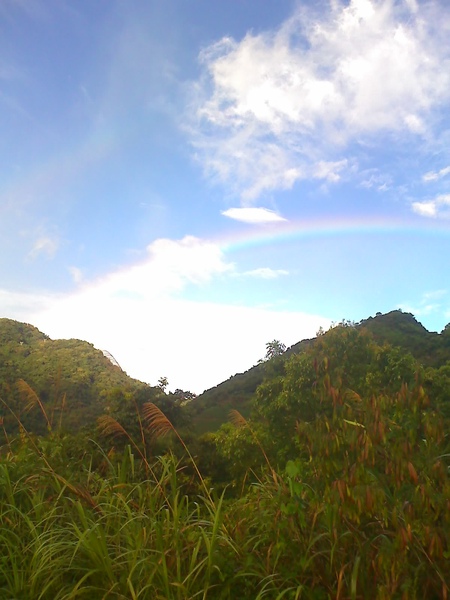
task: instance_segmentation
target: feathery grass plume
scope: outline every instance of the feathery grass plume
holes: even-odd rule
[[[142,411],[143,419],[146,423],[148,429],[156,440],[157,439],[165,437],[171,433],[175,433],[179,439],[180,436],[177,433],[174,427],[166,415],[152,402],[148,402],[143,405]]]
[[[236,409],[232,409],[229,413],[229,418],[232,424],[237,428],[241,428],[246,427],[250,432],[255,442],[259,448],[264,457],[267,464],[269,468],[275,483],[279,482],[278,481],[278,477],[270,462],[268,457],[265,451],[256,434],[250,424],[240,412]]]
[[[27,413],[37,405],[38,405],[46,421],[48,430],[51,431],[52,427],[51,423],[48,417],[44,407],[37,394],[25,380],[19,379],[16,384],[16,388],[17,387],[21,395],[23,400],[27,402],[25,406],[25,412]]]
[[[122,425],[115,419],[110,415],[103,415],[97,418],[97,425],[101,435],[114,438],[120,437],[124,437],[128,439],[134,448],[135,448],[146,465],[149,466],[146,457],[142,451],[133,439]]]
[[[0,396],[0,402],[4,405],[14,418],[18,424],[20,433],[22,440],[28,439],[38,455],[40,456],[49,470],[53,472],[53,470],[44,454],[41,450],[36,444],[32,437],[27,430],[23,424],[19,417],[4,400]]]
[[[229,413],[229,418],[232,424],[237,428],[243,427],[247,427],[249,426],[248,422],[238,410],[234,409],[232,409]]]
[[[141,450],[134,440],[122,425],[110,415],[103,415],[97,418],[97,425],[101,435],[108,437],[125,437],[136,450],[143,461],[147,475],[150,473],[156,482],[163,496],[167,500],[166,495],[157,478],[150,464],[147,459],[145,448],[145,438],[144,441],[144,451]]]
[[[55,479],[61,483],[70,491],[79,498],[85,501],[89,505],[97,512],[101,514],[102,513],[102,509],[94,499],[89,491],[79,485],[73,485],[66,479],[52,470],[48,471]]]
[[[210,493],[200,472],[194,459],[184,441],[178,433],[176,429],[161,409],[151,402],[148,402],[143,405],[142,410],[143,421],[146,423],[148,429],[155,439],[162,438],[173,432],[182,445],[185,451],[189,457],[209,500],[213,503]]]
[[[109,415],[103,415],[97,418],[97,424],[101,434],[108,437],[120,437],[122,436],[131,439],[129,435],[123,426],[115,419]]]

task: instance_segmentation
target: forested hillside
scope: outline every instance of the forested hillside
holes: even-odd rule
[[[358,329],[368,330],[372,335],[373,339],[381,345],[389,344],[411,354],[421,365],[440,368],[450,361],[450,327],[445,328],[441,334],[428,332],[411,314],[396,310],[386,314],[378,313],[375,317],[371,317],[353,325]],[[211,389],[206,391],[197,398],[195,405],[196,414],[195,421],[196,430],[200,432],[215,430],[223,423],[230,409],[238,409],[245,417],[250,413],[252,400],[257,388],[263,381],[267,373],[267,363],[262,362],[243,373],[237,374],[226,381]],[[302,340],[286,350],[282,361],[289,359],[292,355],[302,353],[314,344],[315,340]],[[274,363],[270,363],[269,370],[274,368]],[[278,363],[278,369],[283,367]]]
[[[430,334],[411,316],[396,311],[355,325],[347,321],[264,362],[249,373],[261,375],[261,383],[244,375],[233,379],[246,394],[246,415],[238,410],[238,393],[230,401],[224,393],[222,407],[235,403],[219,429],[199,435],[192,423],[201,413],[192,398],[133,382],[84,341],[53,342],[30,326],[7,321],[2,353],[11,365],[2,364],[3,433],[0,454],[0,597],[33,600],[168,599],[175,600],[214,599],[271,600],[292,599],[387,599],[448,598],[450,591],[450,365],[448,357],[448,327],[440,334]],[[70,432],[62,425],[66,416],[62,393],[71,398],[70,383],[80,368],[100,393],[96,409],[104,412],[77,431]],[[60,404],[59,419],[37,436],[21,417],[37,414],[31,425],[47,423],[55,397]],[[57,380],[45,374],[44,366],[60,368]],[[86,414],[80,404],[74,413]],[[31,379],[14,381],[25,374]],[[425,351],[418,343],[423,335]]]
[[[107,410],[115,412],[132,395],[139,402],[154,399],[160,391],[131,378],[101,352],[88,343],[80,340],[53,340],[31,325],[7,319],[0,319],[0,395],[31,430],[43,433],[48,424],[36,406],[36,394],[53,426],[60,422],[65,430],[75,431],[82,427],[94,428],[96,419]],[[10,413],[6,411],[4,418],[9,425],[15,425]]]

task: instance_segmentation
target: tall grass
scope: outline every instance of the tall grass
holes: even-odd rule
[[[276,473],[250,424],[237,413],[232,414],[235,425],[249,428],[260,449],[266,472],[237,498],[227,500],[212,493],[187,445],[164,414],[155,405],[145,405],[140,422],[140,440],[136,442],[116,420],[100,419],[102,434],[123,436],[129,443],[120,454],[106,453],[95,443],[82,463],[62,471],[63,461],[56,462],[53,444],[27,435],[8,441],[6,454],[0,456],[0,597],[27,600],[152,600],[237,599],[241,600],[324,599],[447,599],[449,591],[450,569],[450,489],[448,439],[436,413],[428,413],[421,392],[403,388],[395,398],[354,398],[333,388],[327,397],[334,409],[311,423],[298,423],[298,457]],[[171,433],[177,438],[183,455],[181,459],[170,453],[149,459],[146,436],[160,437]],[[198,483],[186,485],[186,468]]]
[[[179,464],[173,456],[157,459],[153,467],[159,478],[134,483],[123,479],[123,463],[90,492],[94,502],[86,502],[86,496],[74,492],[74,486],[65,485],[60,477],[44,471],[37,477],[22,478],[13,484],[14,465],[0,464],[1,503],[0,540],[0,598],[54,599],[85,598],[95,600],[103,598],[159,598],[176,599],[224,597],[221,577],[229,557],[236,554],[237,550],[223,525],[222,499],[212,504],[209,498],[199,496],[193,501],[183,494],[178,482]]]

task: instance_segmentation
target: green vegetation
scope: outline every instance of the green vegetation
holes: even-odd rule
[[[40,411],[30,410],[35,404],[24,386],[18,386],[17,381],[24,380],[43,404],[53,427],[61,424],[66,431],[73,432],[95,423],[96,418],[105,412],[134,412],[132,397],[140,403],[158,398],[160,390],[128,377],[119,367],[114,365],[100,350],[96,350],[91,344],[77,340],[52,340],[31,325],[7,319],[0,319],[0,396],[31,431],[44,434],[49,424]],[[17,423],[8,411],[4,416],[9,427],[14,427]]]
[[[412,355],[420,364],[437,369],[444,367],[450,363],[450,323],[441,334],[428,332],[411,314],[396,310],[384,315],[380,314],[352,325],[357,329],[369,331],[374,339],[379,345],[388,344]],[[226,381],[200,395],[194,405],[195,415],[193,425],[197,433],[216,430],[227,421],[229,410],[237,409],[246,417],[250,415],[253,399],[257,389],[267,375],[267,367],[272,368],[273,360],[269,363],[263,362],[253,367],[244,373],[237,374]],[[315,344],[315,340],[302,340],[288,349],[280,358],[287,360],[293,355],[302,354]],[[279,344],[276,339],[265,345],[269,353],[274,343]],[[430,372],[430,378],[434,375]]]
[[[110,599],[328,599],[389,599],[448,598],[450,577],[450,444],[449,435],[450,373],[448,329],[430,336],[411,316],[397,311],[357,325],[345,322],[290,350],[278,352],[253,370],[243,385],[246,415],[237,410],[241,377],[234,379],[235,394],[221,405],[233,408],[227,423],[200,436],[191,422],[214,406],[179,389],[174,395],[133,381],[90,346],[78,341],[54,343],[30,326],[4,320],[1,331],[3,431],[0,454],[0,597],[29,600]],[[83,396],[96,405],[95,414],[77,402],[70,383],[79,381],[70,369],[83,369],[94,377]],[[90,414],[84,428],[78,431],[64,424]],[[422,334],[429,341],[424,361],[418,340]],[[255,370],[261,378],[252,394],[249,389]],[[58,368],[55,380],[45,367]],[[76,356],[67,364],[70,345]],[[385,343],[389,334],[396,345]],[[404,326],[396,331],[396,319]]]

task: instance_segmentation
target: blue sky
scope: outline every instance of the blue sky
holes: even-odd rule
[[[430,330],[441,331],[450,320],[450,11],[444,0],[337,0],[318,2],[283,0],[164,0],[3,0],[0,6],[0,316],[32,323],[53,338],[80,338],[112,353],[128,374],[153,384],[166,375],[171,387],[202,391],[255,364],[265,353],[265,343],[276,337],[288,346],[341,319],[358,320],[398,308],[411,312]]]

